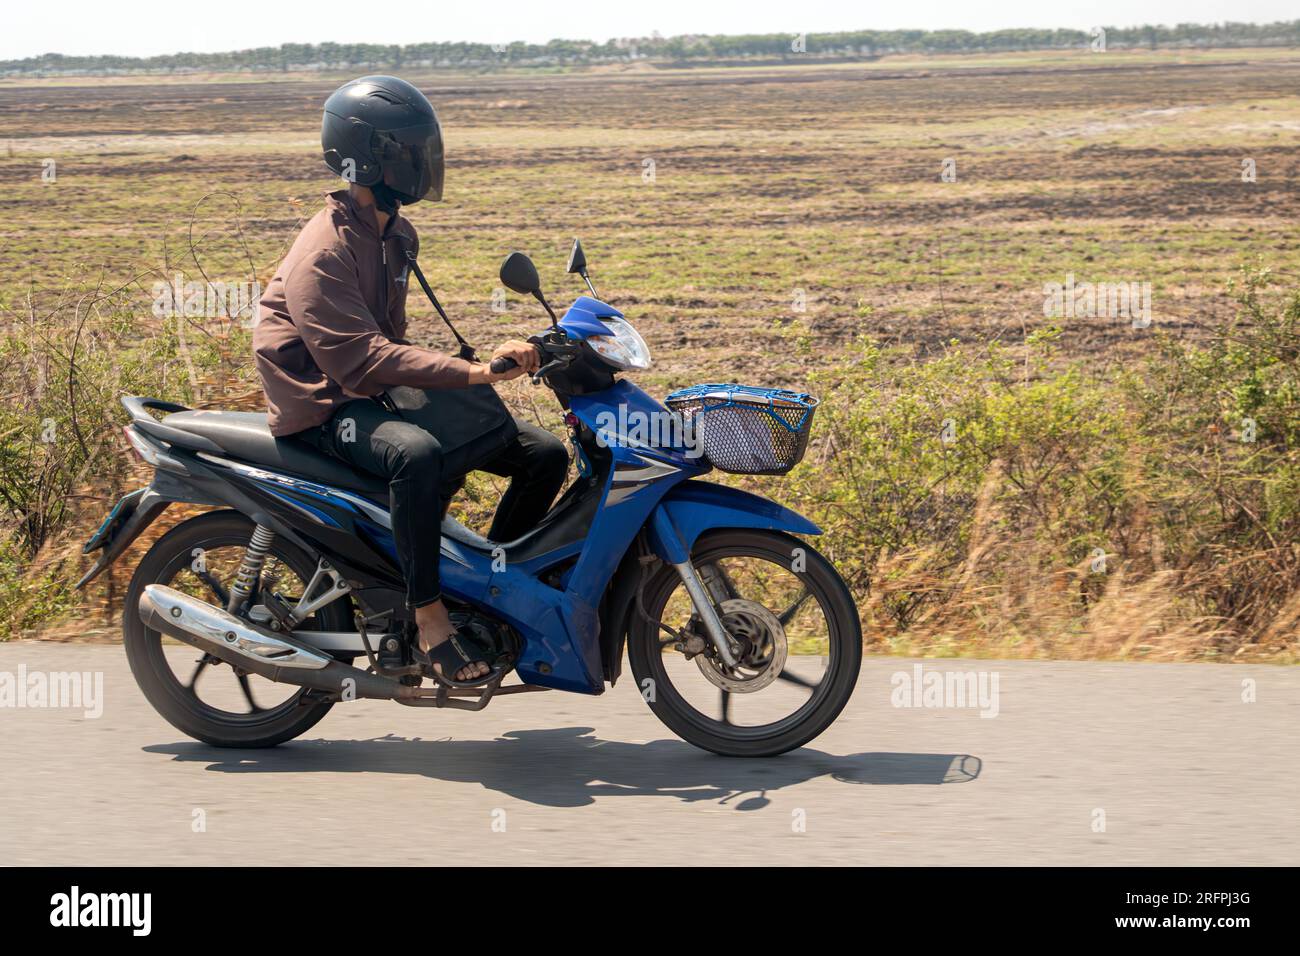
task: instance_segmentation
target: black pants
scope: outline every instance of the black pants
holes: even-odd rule
[[[364,472],[389,481],[393,537],[407,586],[409,607],[416,608],[439,601],[440,524],[450,498],[463,484],[464,475],[444,474],[442,451],[436,438],[425,430],[389,412],[368,398],[341,405],[329,421],[294,436]],[[511,480],[498,508],[488,536],[495,541],[511,541],[532,528],[542,519],[565,481],[569,456],[562,441],[535,425],[519,420],[517,438],[479,468]]]

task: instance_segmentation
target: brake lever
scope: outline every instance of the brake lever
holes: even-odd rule
[[[540,384],[545,376],[557,368],[566,366],[573,360],[568,356],[554,359],[541,367],[532,377],[533,384]]]

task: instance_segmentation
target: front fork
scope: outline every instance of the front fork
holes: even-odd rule
[[[737,662],[733,649],[733,643],[718,614],[712,598],[700,576],[689,559],[673,565],[681,578],[710,639],[717,651],[720,659],[730,668],[736,668]]]
[[[715,564],[705,566],[703,577],[695,568],[681,538],[664,508],[655,508],[652,518],[652,528],[656,549],[674,568],[681,578],[694,607],[704,626],[706,633],[723,663],[733,669],[738,665],[736,654],[738,648],[725,628],[717,611],[716,604],[734,595],[734,589],[722,568]]]

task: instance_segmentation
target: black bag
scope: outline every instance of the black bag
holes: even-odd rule
[[[442,447],[444,474],[460,477],[476,469],[508,445],[519,434],[516,422],[492,385],[480,384],[458,389],[428,390],[402,386],[391,388],[374,398],[379,404],[432,434]],[[468,361],[476,360],[475,350],[456,330],[437,299],[419,267],[413,250],[406,249],[407,263],[436,310],[460,345],[459,357]]]

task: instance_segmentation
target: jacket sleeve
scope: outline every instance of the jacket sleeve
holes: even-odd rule
[[[371,396],[389,387],[402,386],[431,389],[468,387],[471,365],[468,361],[428,349],[391,340],[382,332],[361,295],[356,267],[345,251],[327,250],[301,261],[285,280],[286,308],[303,341],[319,368],[351,395]]]

